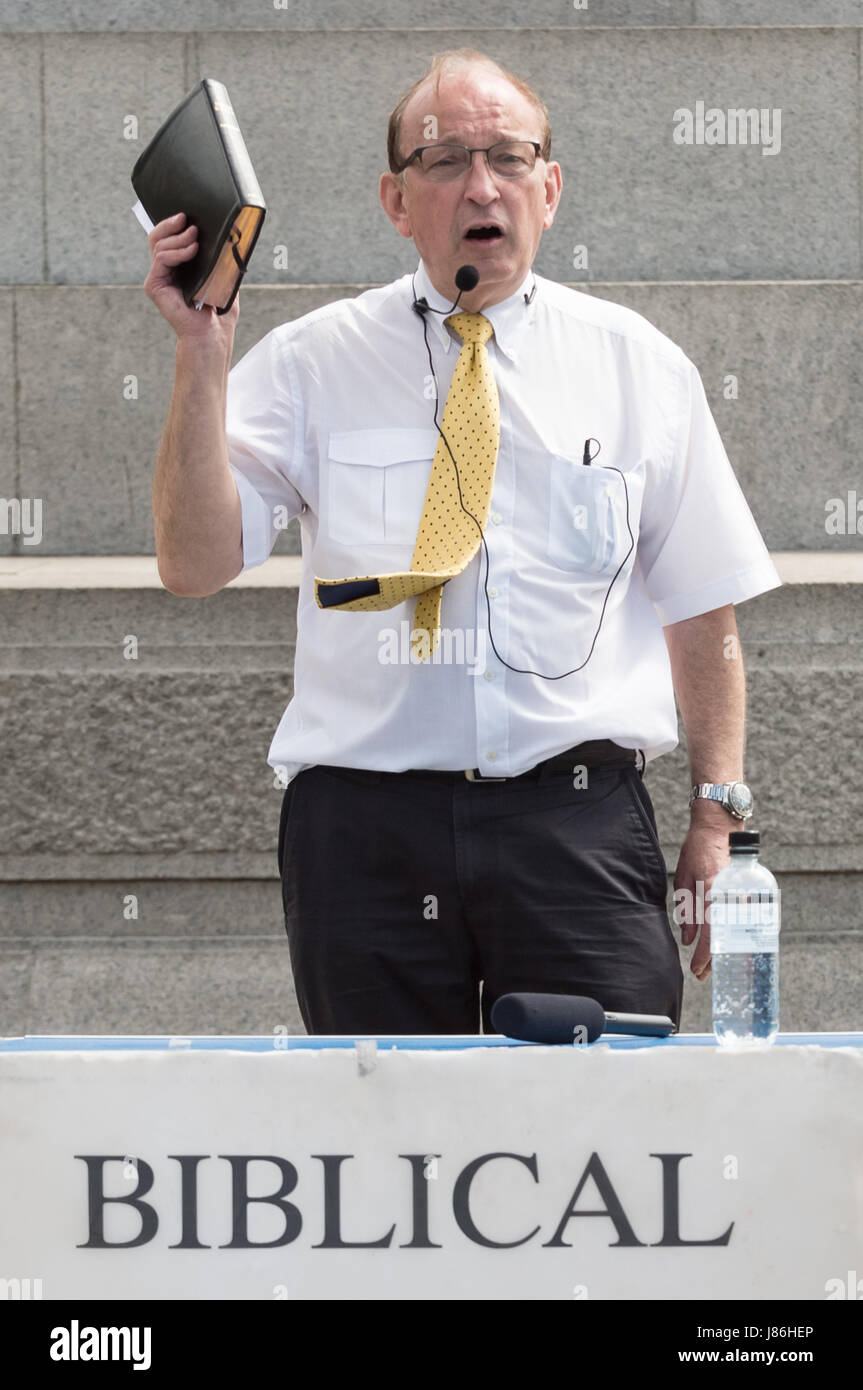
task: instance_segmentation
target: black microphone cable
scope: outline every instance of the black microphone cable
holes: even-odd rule
[[[478,529],[485,557],[484,591],[486,600],[489,638],[494,653],[503,666],[516,673],[534,675],[545,680],[558,680],[581,671],[591,658],[600,632],[611,590],[633,551],[635,542],[630,523],[628,488],[622,470],[611,465],[606,466],[621,475],[625,491],[626,523],[630,538],[630,546],[610,582],[603,601],[599,622],[587,656],[580,665],[557,675],[548,675],[530,668],[515,667],[505,660],[497,649],[492,632],[491,605],[488,589],[489,569],[489,553],[482,525],[464,503],[458,466],[438,419],[438,405],[439,395],[425,317],[427,312],[449,315],[454,312],[463,292],[470,292],[479,281],[479,275],[474,266],[466,265],[458,269],[455,279],[459,294],[451,309],[441,311],[431,308],[425,299],[418,300],[414,291],[413,309],[422,319],[425,345],[434,386],[434,424],[446,448],[454,467],[460,504],[463,510],[474,522]],[[584,446],[583,466],[589,466],[599,454],[602,446],[599,441],[589,437]],[[525,295],[526,304],[531,301],[536,291],[535,283],[531,295]],[[598,445],[596,453],[590,454],[591,441]]]

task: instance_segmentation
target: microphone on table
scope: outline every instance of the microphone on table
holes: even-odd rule
[[[462,294],[471,292],[479,282],[480,276],[478,270],[472,265],[466,264],[458,268],[455,277],[455,284],[459,292],[452,306],[445,310],[438,310],[431,307],[425,297],[414,300],[412,307],[421,316],[428,312],[448,315],[455,312]]]
[[[597,1001],[587,996],[534,993],[511,993],[498,998],[491,1010],[491,1024],[500,1033],[518,1040],[546,1044],[573,1044],[576,1029],[586,1030],[588,1044],[605,1033],[663,1037],[676,1032],[675,1024],[667,1016],[610,1012],[605,1012]]]

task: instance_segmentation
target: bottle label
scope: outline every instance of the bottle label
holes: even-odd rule
[[[711,949],[713,953],[774,953],[778,951],[778,935],[780,923],[779,902],[773,894],[757,894],[723,897],[710,904]]]

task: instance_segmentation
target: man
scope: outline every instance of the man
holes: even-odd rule
[[[154,504],[160,577],[174,594],[208,595],[269,555],[280,525],[299,515],[303,540],[294,695],[274,737],[268,760],[288,777],[278,838],[284,909],[298,999],[310,1032],[471,1032],[489,1028],[492,1002],[509,990],[587,993],[608,1009],[681,1015],[682,973],[666,910],[667,878],[642,765],[677,744],[674,691],[686,726],[695,796],[674,887],[709,886],[748,807],[743,779],[744,679],[732,606],[780,583],[726,457],[694,366],[675,345],[635,313],[536,277],[531,268],[543,231],[551,226],[563,187],[543,103],[528,87],[479,53],[442,54],[393,111],[380,199],[390,221],[420,252],[416,273],[272,331],[228,374],[237,306],[224,316],[188,310],[171,282],[171,268],[196,252],[195,229],[170,219],[152,230],[153,264],[145,288],[177,332],[175,391],[156,466]],[[701,981],[710,973],[709,930],[703,925],[690,967]],[[684,945],[699,935],[694,922],[683,927]]]

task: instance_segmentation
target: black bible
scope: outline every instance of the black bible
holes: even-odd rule
[[[226,88],[215,79],[205,78],[174,109],[137,160],[131,175],[132,186],[153,224],[184,211],[187,225],[197,226],[198,251],[191,260],[174,268],[174,278],[189,306],[212,305],[220,315],[231,307],[263,224],[266,205]]]

